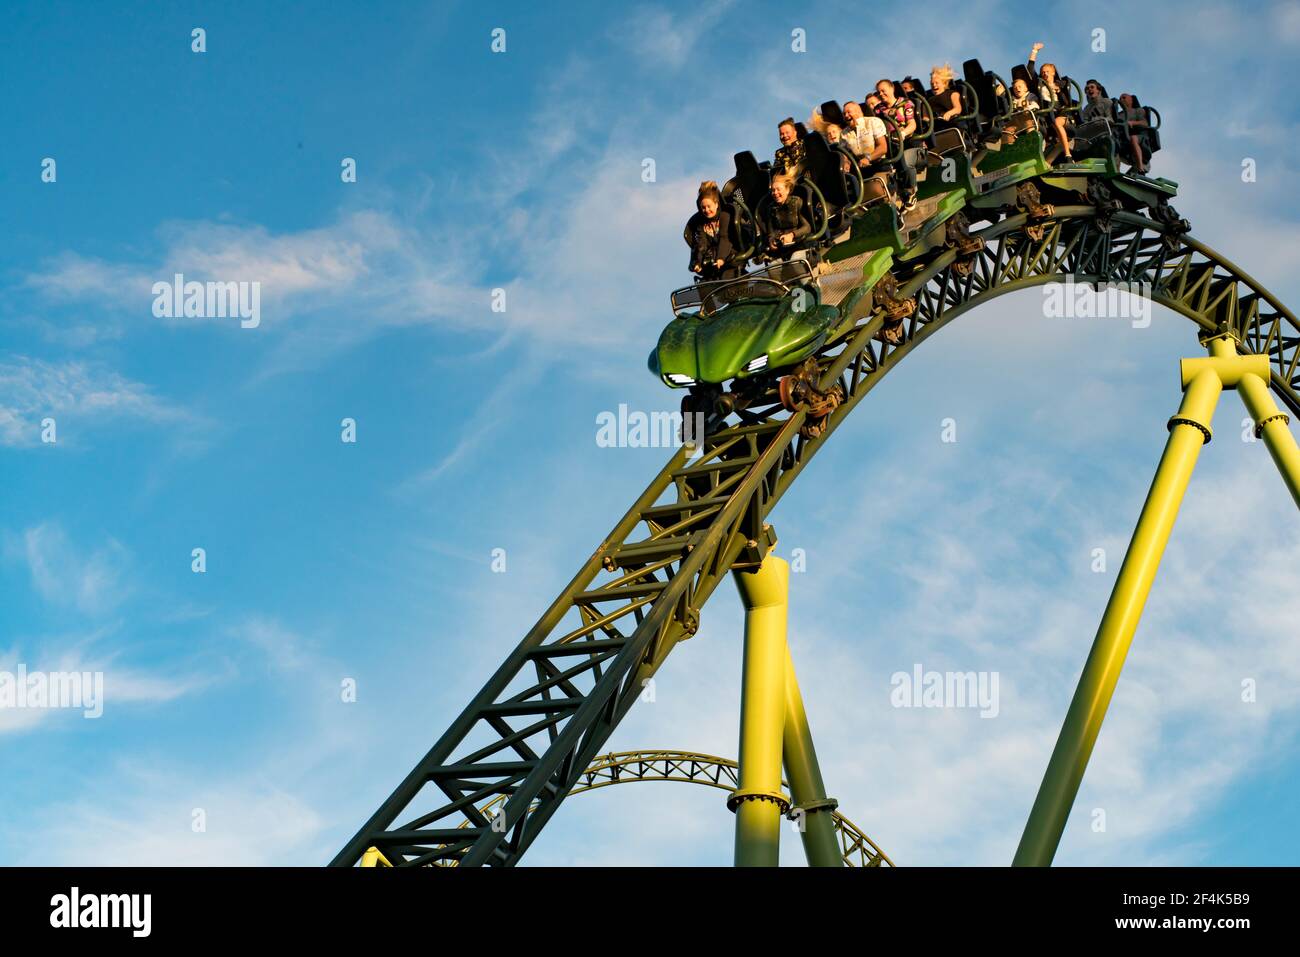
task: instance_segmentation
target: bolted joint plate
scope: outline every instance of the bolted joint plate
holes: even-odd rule
[[[773,803],[777,805],[782,816],[787,814],[791,806],[791,802],[787,795],[780,792],[770,792],[758,790],[736,790],[728,797],[727,804],[728,809],[734,812],[740,804],[750,801],[764,801]]]
[[[1169,419],[1167,426],[1168,430],[1172,432],[1177,425],[1186,425],[1191,426],[1199,430],[1204,437],[1203,444],[1208,445],[1212,440],[1212,431],[1209,426],[1192,418],[1186,416],[1176,415]]]
[[[834,811],[838,809],[838,800],[832,797],[827,797],[823,799],[803,802],[793,805],[787,815],[792,818],[796,811],[802,811],[806,814],[810,814],[822,811]]]
[[[1280,420],[1285,425],[1289,425],[1290,421],[1290,417],[1285,413],[1280,411],[1272,415],[1267,416],[1257,423],[1254,429],[1254,434],[1257,439],[1262,438],[1266,426],[1272,422]]]

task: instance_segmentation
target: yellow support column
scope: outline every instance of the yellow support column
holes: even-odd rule
[[[1184,359],[1181,366],[1184,395],[1180,410],[1169,422],[1170,435],[1084,669],[1013,861],[1015,866],[1047,866],[1051,864],[1145,604],[1202,446],[1210,441],[1212,417],[1224,385],[1235,386],[1244,373],[1267,369],[1267,357]]]
[[[783,739],[784,763],[791,793],[799,817],[801,836],[809,866],[843,867],[844,863],[834,825],[833,813],[837,806],[835,799],[827,797],[791,655],[787,643],[786,654],[786,706]]]
[[[789,805],[781,789],[782,747],[786,710],[788,652],[786,642],[789,565],[782,559],[770,553],[756,571],[737,571],[734,575],[746,612],[740,732],[738,788],[727,802],[736,815],[735,866],[774,866],[778,864],[781,820]]]
[[[1296,502],[1300,507],[1300,448],[1289,428],[1289,417],[1278,409],[1269,390],[1269,369],[1264,375],[1244,374],[1237,385],[1237,390],[1256,425],[1256,436],[1263,439],[1284,481]],[[1237,355],[1235,342],[1225,335],[1211,339],[1208,345],[1212,355],[1218,358],[1229,358]]]

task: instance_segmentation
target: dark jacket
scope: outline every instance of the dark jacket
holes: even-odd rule
[[[719,225],[716,234],[711,235],[704,228],[708,221],[702,212],[698,212],[691,217],[686,226],[685,233],[691,248],[690,268],[694,271],[697,266],[704,264],[706,273],[711,270],[715,261],[719,259],[726,261],[733,255],[733,249],[730,241],[731,221],[729,213],[724,209],[720,208],[714,220]]]
[[[789,146],[783,146],[775,151],[773,166],[774,171],[783,172],[794,177],[801,175],[806,160],[806,147],[803,139],[797,139]]]
[[[780,235],[789,232],[794,234],[796,243],[812,233],[812,225],[803,200],[800,196],[791,193],[783,204],[777,204],[774,200],[770,200],[763,209],[763,221],[769,240],[779,240]]]

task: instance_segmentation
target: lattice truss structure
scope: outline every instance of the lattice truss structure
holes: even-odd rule
[[[581,775],[568,794],[574,796],[618,784],[649,782],[683,782],[734,792],[739,785],[739,766],[736,761],[706,754],[678,751],[644,750],[640,751],[609,753],[598,757]],[[847,867],[867,867],[894,866],[892,861],[863,830],[837,810],[831,812],[841,859]],[[508,798],[508,794],[500,794],[478,809],[485,816],[493,818]],[[377,862],[378,866],[392,865],[386,858]],[[446,866],[454,866],[454,860]]]

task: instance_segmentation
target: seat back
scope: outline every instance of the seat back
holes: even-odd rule
[[[1091,158],[1103,158],[1114,155],[1115,143],[1110,120],[1102,118],[1079,124],[1074,131],[1072,153],[1076,159]]]
[[[1038,88],[1038,79],[1030,73],[1026,65],[1022,64],[1017,64],[1012,68],[1011,77],[1011,82],[1014,86],[1016,80],[1023,80],[1026,84],[1030,92],[1037,96]]]
[[[1004,120],[1003,129],[1014,134],[1027,133],[1037,128],[1036,112],[1031,110],[1023,110],[1011,114]]]
[[[837,101],[832,101],[823,102],[819,108],[819,112],[823,120],[827,123],[831,123],[843,127],[848,125],[840,105]]]
[[[974,93],[974,114],[973,119],[981,132],[991,127],[993,119],[997,115],[996,100],[990,75],[984,71],[978,59],[973,59],[963,62],[963,81],[966,87]]]
[[[928,99],[921,92],[913,92],[905,95],[913,104],[916,120],[917,130],[914,139],[927,139],[934,133],[935,125],[935,113]]]
[[[933,137],[934,151],[942,155],[946,155],[959,151],[964,151],[966,147],[965,137],[959,128],[950,128],[937,131]]]
[[[731,263],[742,265],[753,255],[758,241],[758,230],[752,214],[743,201],[734,197],[732,202],[724,203],[723,208],[730,216],[730,233],[729,238],[732,248]]]
[[[1153,154],[1161,149],[1160,137],[1158,132],[1161,122],[1160,113],[1154,108],[1147,106],[1143,108],[1147,118],[1148,128],[1144,137],[1148,151]]]
[[[767,195],[770,185],[770,171],[761,167],[750,150],[734,154],[733,160],[735,165],[736,174],[734,178],[735,190],[739,192],[741,201],[751,210],[756,210],[759,202]]]
[[[863,197],[861,204],[864,208],[890,199],[890,195],[887,176],[881,172],[865,178],[863,186]]]
[[[849,189],[840,160],[841,153],[832,150],[820,133],[812,132],[804,139],[806,160],[804,175],[815,183],[822,196],[832,209],[827,211],[828,216],[849,204]]]
[[[802,248],[816,244],[827,234],[831,212],[815,183],[809,180],[803,179],[796,185],[795,191],[803,200],[805,210],[813,231],[798,245]]]

